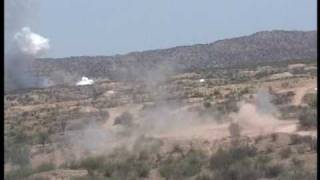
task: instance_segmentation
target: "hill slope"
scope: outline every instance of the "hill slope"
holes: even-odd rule
[[[258,62],[277,61],[292,59],[315,59],[317,56],[317,31],[263,31],[247,36],[217,41],[209,44],[201,44],[189,46],[183,46],[166,49],[145,51],[141,52],[133,52],[125,55],[105,56],[88,56],[61,58],[53,59],[54,58],[40,59],[34,66],[35,70],[39,75],[53,76],[53,72],[57,71],[68,72],[78,76],[84,75],[89,77],[117,79],[121,78],[136,77],[160,65],[170,68],[173,71],[184,71],[192,69],[214,67],[223,67],[246,63]]]

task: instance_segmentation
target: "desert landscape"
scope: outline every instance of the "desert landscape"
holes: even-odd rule
[[[295,31],[268,31],[237,38],[219,41],[205,45],[198,45],[142,52],[136,52],[118,56],[84,57],[75,57],[55,59],[34,59],[31,71],[35,77],[47,77],[47,83],[38,87],[30,87],[7,89],[5,95],[5,179],[65,179],[90,180],[110,179],[129,180],[134,179],[173,180],[187,179],[194,180],[233,180],[279,179],[283,180],[315,179],[317,167],[317,76],[316,31],[303,32]]]

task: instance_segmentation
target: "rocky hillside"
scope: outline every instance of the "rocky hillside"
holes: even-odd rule
[[[159,50],[154,50],[139,52],[133,52],[125,55],[105,56],[88,56],[61,58],[53,59],[54,58],[40,59],[33,66],[38,75],[45,75],[54,78],[59,75],[72,72],[72,76],[87,76],[97,78],[122,79],[133,78],[144,76],[146,72],[163,65],[167,72],[174,72],[206,68],[209,67],[224,67],[247,63],[252,63],[274,61],[279,61],[291,59],[315,59],[317,56],[317,31],[263,31],[247,36],[236,38],[222,40],[208,44],[201,44],[189,46],[183,46]],[[53,73],[59,71],[59,73]]]

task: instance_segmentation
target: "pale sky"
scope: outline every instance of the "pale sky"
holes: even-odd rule
[[[40,0],[36,9],[36,22],[25,26],[30,26],[32,30],[50,39],[50,49],[47,56],[52,57],[59,57],[89,55],[111,55],[152,49],[167,48],[183,45],[188,45],[213,42],[217,40],[251,34],[258,31],[269,30],[316,30],[316,17],[317,9],[316,0]]]

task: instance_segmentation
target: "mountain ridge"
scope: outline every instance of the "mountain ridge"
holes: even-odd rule
[[[191,69],[218,67],[226,67],[238,64],[255,62],[274,61],[279,61],[293,59],[313,59],[317,58],[317,31],[296,31],[275,30],[271,31],[261,31],[250,35],[220,40],[211,43],[190,45],[186,46],[178,46],[170,48],[141,51],[136,51],[120,55],[108,56],[75,56],[63,58],[49,58],[37,59],[33,69],[40,75],[51,76],[52,72],[57,70],[78,75],[83,75],[98,78],[119,78],[135,76],[138,73],[142,73],[158,67],[159,65],[169,67],[177,71],[185,71]]]

